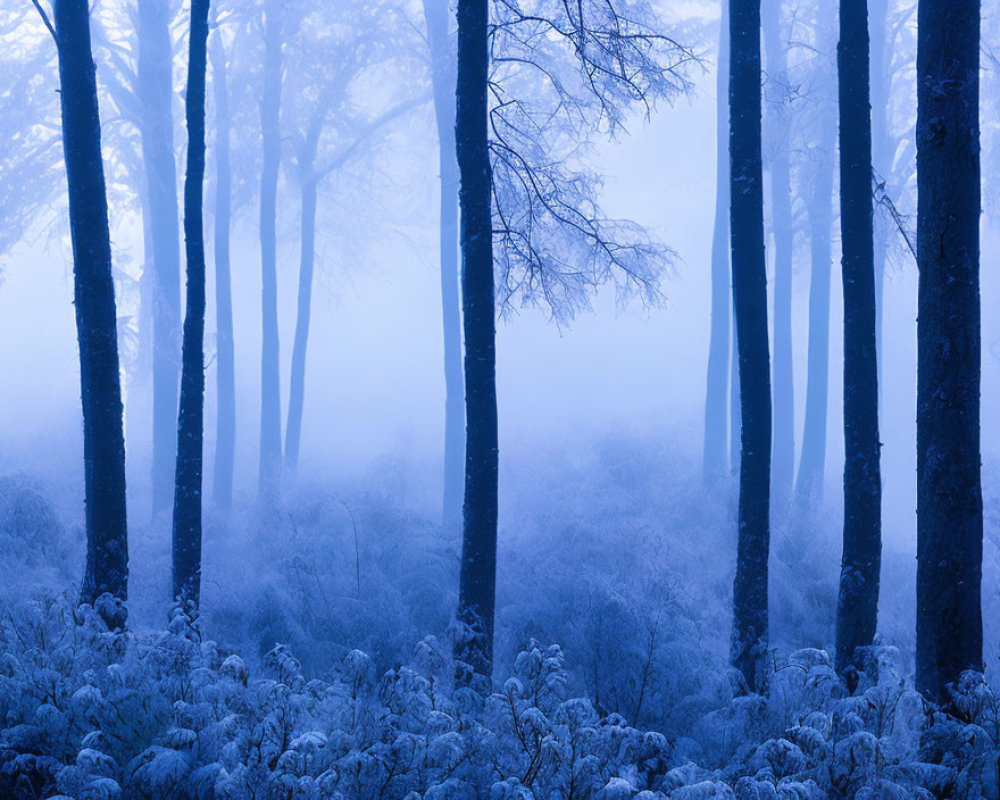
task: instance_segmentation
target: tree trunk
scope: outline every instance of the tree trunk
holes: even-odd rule
[[[728,110],[726,95],[728,80],[728,19],[726,0],[723,0],[717,65],[716,184],[715,215],[713,230],[711,261],[711,322],[706,391],[703,461],[703,476],[706,486],[713,484],[718,477],[725,474],[728,419],[727,414],[729,379],[731,297],[728,240],[729,193]]]
[[[119,601],[114,608],[104,606],[102,612],[110,627],[124,626],[128,571],[124,435],[107,199],[101,149],[101,133],[96,83],[96,69],[92,53],[87,0],[56,0],[53,9],[58,52],[63,139],[69,194],[69,208],[74,267],[75,312],[79,347],[84,438],[87,561],[80,602],[92,604],[106,592]]]
[[[154,274],[153,293],[153,384],[152,505],[154,515],[169,508],[173,492],[173,470],[175,456],[181,328],[179,219],[172,111],[173,87],[172,81],[173,49],[169,28],[171,4],[160,0],[139,0],[137,17],[138,41],[138,94],[142,113],[141,131],[142,149],[149,203]]]
[[[981,348],[979,273],[979,231],[981,207],[979,112],[980,1],[976,0],[920,0],[918,7],[917,83],[918,87],[917,146],[918,209],[917,245],[919,276],[918,305],[917,490],[917,688],[933,700],[945,700],[945,686],[956,680],[964,669],[983,669],[981,595],[983,528],[980,455],[980,370]]]
[[[211,50],[216,136],[215,140],[216,188],[214,235],[217,335],[217,427],[213,495],[215,503],[222,509],[232,508],[234,472],[236,416],[234,343],[230,254],[232,181],[230,147],[230,117],[225,54],[220,36],[214,36]]]
[[[192,0],[186,108],[188,142],[184,197],[184,223],[187,277],[186,306],[183,334],[182,366],[173,525],[173,598],[196,613],[200,600],[202,529],[202,497],[204,417],[204,334],[206,301],[205,294],[205,252],[203,226],[203,188],[205,168],[205,110],[209,0]]]
[[[738,552],[734,591],[734,626],[731,657],[733,665],[741,672],[750,691],[763,689],[766,679],[765,662],[768,644],[768,579],[771,425],[770,370],[769,363],[765,249],[764,244],[761,139],[761,103],[760,0],[730,0],[730,80],[731,228],[733,281],[740,378],[741,440]]]
[[[829,391],[829,358],[831,267],[832,257],[831,234],[833,222],[833,176],[835,165],[836,119],[831,117],[821,125],[813,190],[807,209],[810,233],[811,267],[810,282],[806,401],[802,445],[796,487],[797,503],[807,508],[822,495],[825,471]]]
[[[466,448],[464,512],[458,619],[469,626],[471,635],[458,644],[456,656],[478,676],[491,676],[495,597],[498,497],[498,442],[495,373],[495,306],[492,243],[491,172],[488,140],[488,0],[458,0],[458,61],[456,105],[456,148],[460,173],[461,243],[463,259],[462,292],[465,349]]]
[[[772,223],[774,239],[774,267],[773,330],[774,334],[773,391],[773,440],[772,491],[776,507],[781,511],[790,498],[794,476],[795,450],[794,389],[792,343],[792,265],[794,241],[791,195],[787,57],[787,43],[782,33],[780,14],[781,2],[770,0],[763,4],[763,29],[767,58],[767,85],[771,87],[767,111],[767,127],[769,131]]]
[[[893,168],[893,144],[890,126],[891,63],[886,63],[887,56],[891,61],[891,52],[887,38],[889,0],[870,0],[870,91],[872,103],[872,160],[874,170],[881,179],[888,181]],[[874,232],[875,250],[875,270],[877,355],[879,374],[882,375],[882,351],[885,272],[887,264],[889,239],[893,232],[876,228]]]
[[[311,310],[311,297],[315,258],[315,237],[317,206],[317,181],[311,174],[311,160],[307,166],[301,165],[305,172],[301,186],[301,227],[300,240],[301,244],[297,318],[292,357],[288,416],[285,452],[286,463],[293,472],[297,466],[299,453],[304,402],[305,369]]]
[[[282,0],[268,0],[265,7],[265,45],[264,86],[261,114],[263,154],[260,207],[260,234],[262,277],[262,330],[259,498],[264,507],[273,507],[277,502],[280,485],[281,459],[281,433],[279,347],[276,262],[277,258],[276,223],[277,188],[281,155],[279,119],[282,82]]]
[[[871,112],[869,90],[869,46],[867,0],[840,0],[840,39],[838,50],[842,263],[844,307],[844,434],[845,440],[843,549],[836,629],[836,666],[840,671],[850,664],[857,648],[872,645],[876,631],[881,555],[881,492],[873,221],[871,147]]]
[[[439,144],[440,196],[439,225],[440,268],[445,389],[445,417],[442,522],[444,531],[457,533],[461,529],[464,438],[463,378],[458,256],[458,168],[455,156],[455,56],[448,32],[449,3],[445,0],[424,0],[423,6],[431,53],[434,105]]]
[[[730,358],[729,397],[729,429],[730,433],[729,446],[729,461],[731,474],[735,476],[739,474],[739,468],[741,448],[741,421],[739,363],[737,333],[735,321],[735,307],[732,308],[732,314]]]

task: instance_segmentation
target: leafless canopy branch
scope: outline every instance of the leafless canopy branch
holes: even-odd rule
[[[41,18],[43,23],[52,37],[54,42],[58,43],[58,38],[55,30],[51,22],[48,14],[38,0],[32,0],[33,4],[37,10]]]
[[[585,167],[585,158],[596,135],[623,132],[629,115],[637,111],[648,117],[658,100],[670,100],[691,89],[686,70],[698,61],[693,52],[658,30],[658,21],[645,0],[494,0],[491,31],[490,130],[493,176],[493,200],[499,301],[506,312],[518,304],[542,303],[559,322],[570,318],[577,309],[587,307],[590,289],[612,281],[622,296],[639,295],[644,301],[655,302],[659,298],[658,279],[673,257],[671,250],[653,242],[641,227],[629,221],[607,219],[599,209],[600,180]]]

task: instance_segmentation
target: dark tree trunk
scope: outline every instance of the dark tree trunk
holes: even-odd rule
[[[63,141],[68,183],[71,234],[74,263],[74,297],[80,361],[84,440],[87,555],[81,602],[93,603],[106,592],[120,601],[116,609],[104,608],[105,620],[113,627],[125,623],[128,575],[124,439],[118,353],[116,315],[106,189],[101,150],[101,133],[96,83],[96,69],[92,54],[87,0],[55,0],[54,19],[58,52]]]
[[[877,360],[871,150],[871,112],[869,90],[869,46],[867,0],[840,0],[840,39],[838,49],[842,264],[844,307],[844,434],[845,440],[843,549],[836,629],[836,666],[840,671],[851,663],[857,648],[872,645],[876,631],[881,555],[881,491]]]
[[[299,454],[304,403],[306,359],[311,311],[311,297],[315,259],[315,239],[317,208],[317,181],[312,172],[312,158],[299,166],[303,169],[301,192],[300,272],[299,277],[297,317],[291,364],[290,391],[285,451],[285,461],[291,470],[296,470]]]
[[[918,207],[918,376],[917,423],[918,497],[917,639],[916,688],[935,700],[945,700],[945,686],[956,680],[964,669],[983,669],[981,595],[983,528],[980,455],[980,370],[981,348],[979,273],[979,231],[981,207],[979,117],[980,2],[976,0],[920,0],[918,7],[917,83],[918,87],[917,146]]]
[[[172,111],[173,87],[172,79],[173,49],[169,28],[171,4],[162,0],[139,0],[137,17],[138,41],[138,92],[141,108],[141,129],[142,149],[149,203],[154,274],[153,289],[153,401],[152,498],[154,515],[169,508],[173,494],[173,469],[175,456],[181,328],[179,219]]]
[[[836,119],[831,117],[822,124],[817,150],[817,162],[812,194],[807,209],[810,233],[811,266],[810,277],[807,382],[802,448],[796,485],[797,504],[806,508],[822,494],[825,471],[829,393],[829,358],[831,267],[832,257],[831,234],[833,222],[833,191],[835,163]]]
[[[771,440],[771,406],[762,186],[760,0],[730,0],[730,77],[731,231],[733,283],[740,377],[741,443],[738,553],[734,592],[734,626],[731,657],[733,665],[741,672],[750,691],[762,690],[766,680],[765,662],[768,643],[768,572]]]
[[[772,491],[775,505],[780,513],[791,496],[795,459],[794,376],[792,346],[792,264],[794,240],[791,194],[787,58],[787,43],[782,35],[780,12],[781,3],[775,0],[763,3],[763,29],[767,58],[767,84],[770,88],[767,106],[767,122],[770,160],[772,225],[774,238],[774,297],[773,330],[774,334],[773,391],[773,440]]]
[[[279,119],[282,83],[282,0],[268,0],[265,7],[265,44],[264,87],[261,112],[263,154],[260,203],[260,235],[262,274],[261,423],[260,430],[259,499],[266,508],[276,505],[280,484],[281,462],[281,425],[276,263],[277,259],[276,218],[277,191],[281,154]]]
[[[213,90],[215,105],[215,128],[216,189],[214,231],[217,337],[217,425],[213,496],[219,508],[228,509],[232,507],[236,425],[235,370],[230,250],[232,181],[230,147],[230,117],[225,54],[220,36],[215,36],[211,50]]]
[[[462,296],[465,345],[466,447],[464,518],[458,616],[474,633],[458,645],[456,656],[480,676],[491,676],[495,596],[498,501],[498,441],[495,375],[495,307],[492,244],[491,177],[487,122],[488,108],[488,0],[458,0],[458,54],[456,122],[457,159],[460,171],[461,244],[463,257]]]
[[[731,301],[728,234],[729,196],[728,109],[726,95],[728,84],[728,17],[726,5],[727,0],[723,0],[717,63],[716,192],[711,258],[711,322],[707,377],[703,458],[703,477],[707,487],[726,472],[728,412]]]
[[[448,31],[449,3],[445,0],[424,0],[423,6],[431,53],[434,105],[439,144],[440,196],[439,225],[440,268],[445,388],[445,418],[442,523],[444,531],[457,533],[461,528],[464,446],[463,369],[462,365],[458,254],[458,168],[455,156],[455,55]]]
[[[204,406],[205,252],[203,226],[203,188],[205,168],[205,113],[209,0],[192,0],[186,108],[188,142],[184,197],[184,223],[187,279],[185,316],[183,334],[182,365],[173,524],[173,591],[175,599],[196,612],[199,604],[201,575]]]

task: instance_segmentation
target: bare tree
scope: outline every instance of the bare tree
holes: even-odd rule
[[[917,457],[917,688],[933,700],[947,700],[946,687],[957,680],[963,670],[984,668],[981,598],[983,538],[980,438],[981,333],[979,279],[981,193],[979,115],[980,0],[920,0],[918,8],[918,107],[917,130],[918,216],[917,251],[919,274],[918,314]]]
[[[173,598],[190,613],[196,612],[200,601],[202,525],[204,414],[204,336],[206,301],[205,252],[203,225],[203,189],[205,169],[205,115],[209,0],[192,0],[186,102],[188,141],[184,194],[184,223],[187,277],[185,318],[184,322],[173,522]]]
[[[461,337],[461,312],[459,295],[458,232],[458,187],[459,181],[455,144],[455,93],[456,57],[454,41],[449,29],[449,0],[423,0],[424,15],[431,61],[431,78],[439,151],[440,195],[439,218],[439,236],[444,376],[446,382],[442,517],[442,527],[449,532],[458,532],[461,528],[464,445],[463,371]]]
[[[728,236],[729,232],[728,115],[728,0],[722,0],[717,64],[716,101],[716,193],[711,258],[711,322],[706,394],[703,457],[703,478],[707,486],[726,473],[727,445],[727,434],[736,437],[736,427],[729,431],[730,420],[728,416],[731,344],[732,338],[730,327],[732,311]]]
[[[258,498],[266,508],[276,504],[280,487],[282,446],[281,439],[281,414],[277,296],[277,195],[281,153],[280,111],[282,90],[284,0],[264,0],[264,27],[265,49],[263,76],[263,93],[260,108],[263,158],[261,173],[259,226],[262,278],[262,328],[260,448]]]
[[[642,1],[614,3],[591,1],[565,5],[497,0],[491,10],[487,0],[460,0],[458,10],[457,154],[461,178],[460,190],[466,407],[466,483],[458,617],[469,633],[456,643],[456,655],[475,675],[491,674],[496,567],[498,446],[495,371],[495,302],[508,311],[520,304],[543,304],[557,320],[566,320],[587,303],[591,289],[612,282],[623,296],[657,297],[657,278],[670,256],[633,223],[605,218],[596,201],[599,180],[582,166],[590,133],[621,133],[631,108],[649,112],[656,100],[688,89],[684,68],[695,59],[691,52],[657,30],[650,5]]]
[[[737,567],[734,585],[734,625],[731,657],[733,665],[741,672],[748,690],[757,691],[765,687],[768,638],[768,575],[770,495],[771,406],[763,213],[761,106],[760,0],[730,0],[730,85],[731,233],[733,283],[739,364],[741,423],[741,445]]]
[[[869,46],[867,0],[841,0],[838,58],[840,121],[840,146],[842,258],[844,306],[844,433],[845,440],[843,553],[836,627],[836,666],[842,670],[851,663],[857,648],[872,645],[876,630],[881,557],[881,484],[878,412],[878,380],[872,182],[872,122],[870,102]]]
[[[101,132],[96,81],[96,68],[92,54],[88,0],[54,0],[52,23],[38,1],[36,5],[55,41],[58,55],[64,153],[69,191],[70,223],[74,262],[74,288],[76,321],[80,355],[81,389],[84,429],[85,494],[87,545],[86,571],[82,591],[82,602],[94,603],[108,594],[117,602],[99,604],[100,612],[110,627],[124,625],[128,578],[128,555],[125,477],[125,456],[117,339],[116,314],[106,188],[101,147]]]

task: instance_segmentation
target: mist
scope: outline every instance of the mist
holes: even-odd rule
[[[288,797],[803,797],[996,797],[1000,428],[1000,279],[986,266],[998,257],[996,8],[968,0],[827,0],[549,3],[470,0],[97,2],[4,0],[0,24],[0,404],[1,645],[0,794],[12,797],[249,797],[284,786]],[[117,345],[118,386],[88,376],[88,343],[100,340],[79,299],[99,281],[110,280],[103,341]],[[93,59],[99,125],[72,128],[66,66],[84,42]],[[84,459],[114,457],[90,417],[118,425],[110,390],[121,396],[125,485]],[[90,136],[102,182],[74,183],[73,143]],[[110,266],[79,243],[101,230],[78,225],[82,207],[107,220]],[[842,261],[861,265],[862,313],[842,281]],[[283,717],[272,755],[253,755],[275,714]],[[822,405],[810,393],[819,351],[828,361]],[[127,530],[100,509],[117,491],[127,508]],[[866,457],[844,446],[847,436],[873,423]],[[866,58],[854,85],[837,41]],[[967,65],[956,80],[919,48]],[[867,202],[868,235],[840,212]],[[806,416],[818,413],[825,448],[808,439]],[[865,135],[836,121],[862,107]],[[859,530],[875,557],[851,561]],[[764,236],[761,266],[743,230]],[[751,403],[764,376],[768,414]],[[851,168],[872,186],[852,196]],[[403,733],[418,744],[401,762]]]

